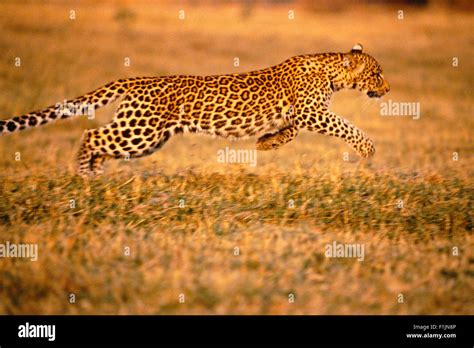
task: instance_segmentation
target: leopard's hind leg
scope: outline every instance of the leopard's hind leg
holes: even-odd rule
[[[77,158],[78,163],[78,175],[85,177],[103,174],[103,163],[109,158],[136,158],[149,155],[163,146],[174,132],[170,129],[166,130],[162,129],[153,128],[140,129],[140,133],[136,130],[139,128],[125,128],[119,129],[116,122],[104,127],[93,130],[86,130],[83,135],[82,142]]]
[[[100,143],[97,137],[98,130],[87,130],[83,133],[81,146],[79,151],[77,155],[77,172],[80,176],[87,177],[97,175],[103,174],[103,167],[104,163],[108,156],[100,147]]]

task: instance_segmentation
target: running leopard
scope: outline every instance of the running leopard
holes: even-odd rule
[[[330,99],[334,93],[342,89],[357,89],[372,97],[381,97],[390,90],[388,82],[383,78],[381,66],[373,57],[363,52],[361,44],[356,44],[349,52],[313,54],[295,56],[273,67],[247,73],[207,76],[172,76],[119,79],[83,96],[67,101],[66,105],[87,106],[94,110],[109,104],[117,99],[122,98],[112,122],[102,127],[84,131],[80,148],[77,157],[78,175],[89,176],[102,173],[105,160],[110,158],[137,157],[148,155],[162,147],[173,135],[181,133],[202,133],[226,138],[237,139],[257,137],[257,150],[276,149],[294,139],[302,129],[341,138],[363,157],[373,156],[375,150],[372,140],[348,121],[329,110]],[[78,113],[60,111],[55,105],[38,111],[0,121],[0,133],[10,133],[46,124],[56,120],[72,117]]]

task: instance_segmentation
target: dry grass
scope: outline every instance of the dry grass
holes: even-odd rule
[[[380,117],[378,103],[351,91],[336,95],[332,108],[367,132],[376,143],[377,155],[369,161],[359,160],[341,140],[306,133],[274,153],[259,153],[257,167],[217,163],[217,151],[225,147],[253,149],[254,141],[234,142],[197,136],[177,137],[153,156],[129,162],[110,162],[104,177],[87,182],[73,175],[73,160],[82,130],[106,123],[112,116],[114,108],[103,109],[95,120],[78,119],[0,138],[0,241],[39,243],[39,260],[0,259],[0,313],[134,313],[358,314],[473,314],[474,264],[472,227],[474,156],[472,137],[472,15],[405,8],[405,21],[398,20],[394,9],[369,8],[367,12],[319,13],[296,7],[296,20],[288,21],[288,7],[258,7],[245,18],[241,6],[213,8],[130,2],[107,2],[101,5],[50,3],[38,5],[3,2],[0,6],[0,107],[3,119],[85,93],[118,77],[173,74],[214,74],[253,70],[278,63],[295,54],[349,49],[357,41],[380,61],[393,90],[384,99],[421,102],[420,120]],[[365,260],[325,258],[325,245],[333,242],[365,244]],[[178,9],[185,8],[186,20],[178,21]],[[457,69],[450,64],[453,56],[459,57],[460,65]],[[22,68],[14,68],[14,57],[22,58]],[[76,21],[68,20],[70,9],[76,9]],[[75,305],[68,302],[70,292],[78,296]],[[124,68],[123,58],[130,57],[133,65]],[[233,67],[233,57],[240,57],[241,67]],[[295,303],[287,303],[289,293],[295,294]],[[399,199],[404,199],[404,209],[395,207]],[[459,152],[459,161],[452,161],[452,152]],[[76,199],[76,208],[69,208],[69,199]],[[399,293],[404,294],[404,304],[396,301]],[[351,161],[342,160],[345,151],[350,153]],[[185,304],[178,301],[179,294],[185,294]],[[459,256],[452,256],[453,247],[459,248]],[[124,247],[130,247],[131,256],[124,255]],[[15,161],[15,152],[21,152],[21,161]],[[294,208],[287,207],[290,199],[294,200]],[[184,209],[177,205],[184,198]],[[237,246],[241,255],[233,255]]]

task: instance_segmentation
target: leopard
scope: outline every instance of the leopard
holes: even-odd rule
[[[99,128],[84,130],[76,161],[78,175],[86,178],[104,173],[104,162],[109,159],[126,157],[135,158],[149,155],[161,148],[172,136],[183,133],[199,133],[236,140],[255,137],[257,151],[275,150],[293,140],[303,130],[341,138],[363,159],[375,154],[374,142],[349,121],[330,110],[330,102],[334,93],[344,89],[356,89],[371,98],[380,98],[391,89],[384,76],[381,66],[374,57],[364,52],[361,44],[355,44],[349,52],[305,54],[294,56],[277,65],[250,72],[218,75],[179,75],[127,78],[117,80],[75,99],[65,100],[67,107],[62,109],[56,104],[50,107],[0,121],[0,135],[11,133],[47,124],[60,119],[70,118],[82,114],[77,112],[64,112],[84,104],[93,111],[119,99],[120,103],[111,122]]]

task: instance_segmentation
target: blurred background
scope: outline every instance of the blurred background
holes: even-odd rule
[[[379,154],[372,162],[384,168],[440,168],[456,166],[472,167],[472,152],[466,151],[472,132],[472,71],[473,25],[470,1],[158,1],[118,1],[42,1],[28,2],[6,1],[1,2],[0,23],[3,33],[0,43],[0,106],[2,118],[17,115],[86,93],[110,81],[125,77],[182,74],[217,74],[243,72],[275,65],[294,55],[323,52],[346,52],[359,41],[381,64],[393,91],[383,98],[399,102],[420,102],[422,118],[415,120],[405,117],[380,117],[380,102],[367,99],[365,95],[352,91],[337,94],[332,105],[334,110],[363,130],[374,140]],[[99,111],[96,121],[75,120],[28,133],[26,140],[21,133],[0,141],[14,143],[23,154],[36,163],[49,163],[48,168],[74,165],[63,160],[75,155],[77,142],[84,128],[93,128],[106,123],[113,117],[114,107]],[[351,150],[341,140],[310,134],[302,134],[293,142],[276,152],[259,153],[259,169],[276,161],[282,169],[290,158],[299,161],[304,169],[318,164],[331,165],[347,151],[353,156]],[[196,164],[214,165],[216,150],[233,143],[198,137],[199,147],[193,137],[172,139],[156,156],[132,162],[132,166],[142,166],[141,162],[152,163],[159,158],[157,165],[174,170]],[[39,157],[27,150],[31,144],[50,147],[49,141],[68,143],[57,152]],[[12,146],[3,146],[0,162],[8,173],[16,164],[8,160]],[[463,161],[454,163],[450,159],[454,151],[463,151]],[[238,145],[253,148],[253,139]],[[176,162],[170,153],[179,154],[181,161]],[[53,132],[56,138],[45,137],[44,132]],[[21,67],[14,66],[17,58],[21,58]],[[239,58],[239,66],[234,65],[234,58]],[[454,57],[460,62],[453,68]]]
[[[377,154],[369,161],[360,160],[342,140],[305,132],[277,151],[258,153],[257,166],[218,163],[217,152],[222,148],[255,149],[255,140],[236,142],[195,135],[174,137],[156,154],[129,162],[118,160],[107,163],[105,176],[87,184],[74,176],[74,160],[83,130],[98,127],[113,119],[114,105],[98,111],[94,120],[81,117],[0,138],[0,240],[38,242],[41,257],[37,263],[3,259],[0,263],[0,313],[104,313],[377,314],[472,314],[473,266],[472,214],[474,161],[473,134],[473,2],[468,0],[370,1],[248,1],[125,1],[5,1],[0,1],[0,118],[5,119],[76,97],[118,78],[183,74],[203,75],[245,72],[275,65],[294,55],[323,52],[348,52],[356,42],[379,61],[392,90],[379,101],[355,91],[343,91],[334,96],[331,109],[352,122],[374,140]],[[366,244],[366,262],[325,259],[323,246],[334,241]],[[380,102],[420,102],[421,118],[380,116]],[[181,198],[186,199],[186,210],[174,208]],[[67,299],[71,291],[79,296],[74,306]],[[122,255],[125,245],[132,247],[132,257]],[[179,293],[186,293],[186,306],[177,301]],[[296,302],[288,304],[289,293],[296,294]],[[455,246],[461,252],[456,259],[451,252]],[[405,303],[396,302],[399,294],[405,294]],[[234,257],[234,247],[240,246],[240,257]],[[72,197],[77,201],[75,209],[68,206]],[[289,198],[294,200],[295,209],[288,209]],[[404,210],[395,207],[403,198]]]

